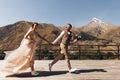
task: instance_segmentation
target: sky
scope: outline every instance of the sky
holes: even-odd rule
[[[103,22],[107,22],[112,23],[116,25],[120,25],[120,0],[0,0],[0,26],[3,26],[7,25],[12,24],[19,21],[28,21],[33,22],[44,23],[53,24],[57,26],[63,26],[68,23],[70,23],[74,26],[79,27],[84,25],[88,23],[91,19],[95,17],[103,21]]]

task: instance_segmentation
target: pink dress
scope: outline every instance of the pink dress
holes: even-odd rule
[[[37,42],[36,40],[37,36],[36,32],[31,29],[29,29],[29,30],[24,37],[19,47],[16,49],[12,51],[8,51],[4,53],[6,53],[6,57],[5,58],[0,64],[1,65],[2,65],[0,69],[0,75],[4,76],[20,72],[25,70],[29,68],[30,68],[30,66],[34,64],[34,57],[35,57],[34,55],[36,47]],[[28,33],[30,33],[29,37],[28,35],[29,39],[27,39],[25,38]],[[34,38],[34,42],[32,41]]]

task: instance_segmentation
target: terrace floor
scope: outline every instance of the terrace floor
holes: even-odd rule
[[[37,70],[40,74],[36,77],[31,76],[29,71],[30,71],[29,69],[26,71],[22,73],[17,74],[10,77],[4,78],[0,77],[0,80],[120,80],[120,60],[71,60],[71,63],[73,68],[77,68],[77,72],[75,73],[68,73],[67,69],[66,62],[65,60],[61,60],[52,67],[52,72],[49,72],[48,67],[48,63],[52,61],[50,60],[36,60],[35,62],[35,66],[36,72]]]

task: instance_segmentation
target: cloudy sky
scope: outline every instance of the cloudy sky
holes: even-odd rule
[[[43,23],[48,23],[53,24],[57,26],[62,26],[66,24],[66,23],[70,23],[75,26],[78,27],[84,25],[90,21],[93,17],[100,19],[105,22],[109,22],[118,25],[120,25],[120,0],[0,0],[0,26],[11,24],[12,24],[18,21],[23,21],[21,20],[27,21]]]

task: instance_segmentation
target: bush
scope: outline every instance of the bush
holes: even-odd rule
[[[5,56],[4,51],[5,50],[0,50],[0,60],[3,60]]]
[[[0,50],[0,54],[4,54],[4,50]]]

